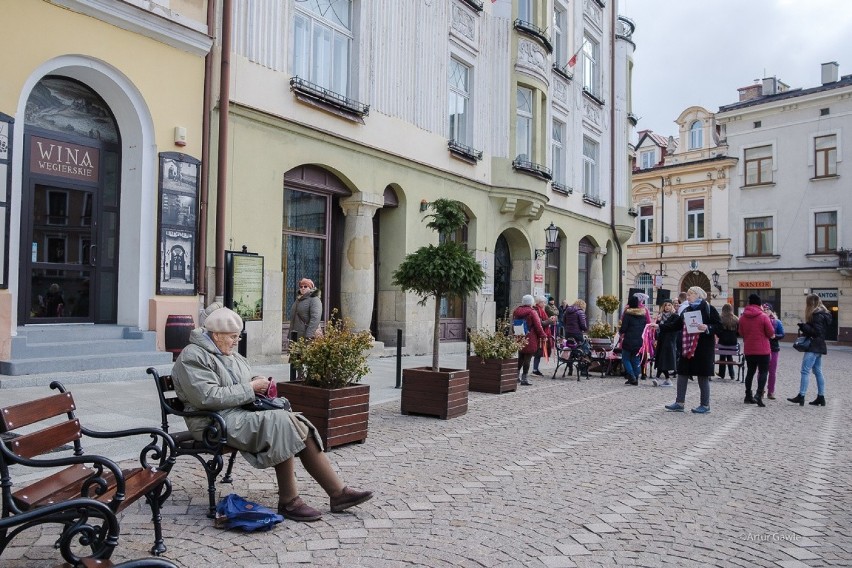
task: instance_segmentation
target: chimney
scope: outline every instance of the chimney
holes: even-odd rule
[[[743,102],[751,100],[758,98],[761,94],[761,84],[756,84],[741,88],[738,89],[739,95],[739,102]]]
[[[821,81],[822,85],[824,85],[838,81],[839,67],[838,62],[829,62],[821,64]]]
[[[768,78],[764,78],[762,84],[762,96],[772,95],[776,94],[777,90],[777,81],[775,77]]]

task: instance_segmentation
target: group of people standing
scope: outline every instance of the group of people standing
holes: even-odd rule
[[[710,384],[716,361],[716,344],[723,346],[736,346],[742,337],[746,370],[744,403],[765,407],[763,398],[775,399],[776,375],[780,346],[778,340],[784,337],[784,329],[771,304],[763,303],[757,294],[751,294],[740,318],[734,314],[732,305],[724,304],[721,315],[706,299],[706,292],[698,286],[688,289],[677,305],[667,300],[661,304],[659,315],[653,323],[647,310],[636,295],[631,297],[619,323],[622,362],[627,376],[626,384],[637,385],[640,372],[640,353],[653,352],[658,376],[653,380],[654,386],[670,386],[669,371],[677,373],[677,389],[675,402],[664,407],[669,411],[684,412],[688,381],[696,377],[700,392],[700,404],[691,411],[700,415],[710,412]],[[811,405],[825,405],[824,380],[821,369],[821,355],[826,354],[825,339],[832,317],[817,295],[810,294],[806,300],[805,321],[799,324],[799,334],[811,338],[810,344],[803,356],[799,394],[788,401],[803,405],[811,371],[817,377],[818,395]],[[730,356],[722,356],[717,376],[724,379],[726,367],[734,378]],[[666,379],[658,380],[662,373]]]

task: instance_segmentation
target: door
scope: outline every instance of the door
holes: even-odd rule
[[[28,208],[30,213],[26,229],[27,238],[22,241],[28,243],[30,252],[22,283],[22,294],[29,297],[24,301],[28,309],[24,315],[23,323],[47,323],[63,321],[95,322],[91,300],[93,291],[92,282],[98,282],[95,273],[97,262],[97,223],[92,214],[97,208],[95,201],[98,195],[90,188],[30,183]]]

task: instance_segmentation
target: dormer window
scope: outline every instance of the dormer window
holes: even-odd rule
[[[653,149],[641,151],[640,155],[641,165],[641,169],[648,169],[653,167],[656,162],[656,151]]]
[[[692,150],[699,149],[703,147],[703,127],[701,121],[695,120],[690,127],[689,136],[689,149]]]

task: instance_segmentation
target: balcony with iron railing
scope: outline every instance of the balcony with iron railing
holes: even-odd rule
[[[514,28],[520,32],[537,39],[547,51],[549,54],[553,52],[553,47],[549,38],[544,30],[532,23],[521,19],[516,19],[514,22]]]
[[[297,76],[290,79],[291,90],[298,96],[305,97],[323,106],[330,107],[345,114],[360,118],[369,115],[369,105],[347,97]]]
[[[513,169],[525,173],[550,181],[552,178],[552,173],[550,169],[543,165],[519,158],[516,158],[512,163]]]
[[[452,155],[470,163],[474,163],[481,160],[483,155],[483,152],[461,143],[455,140],[448,140],[448,148]]]
[[[836,253],[838,257],[838,265],[837,269],[839,273],[845,276],[852,276],[852,250],[848,250],[841,247]]]

